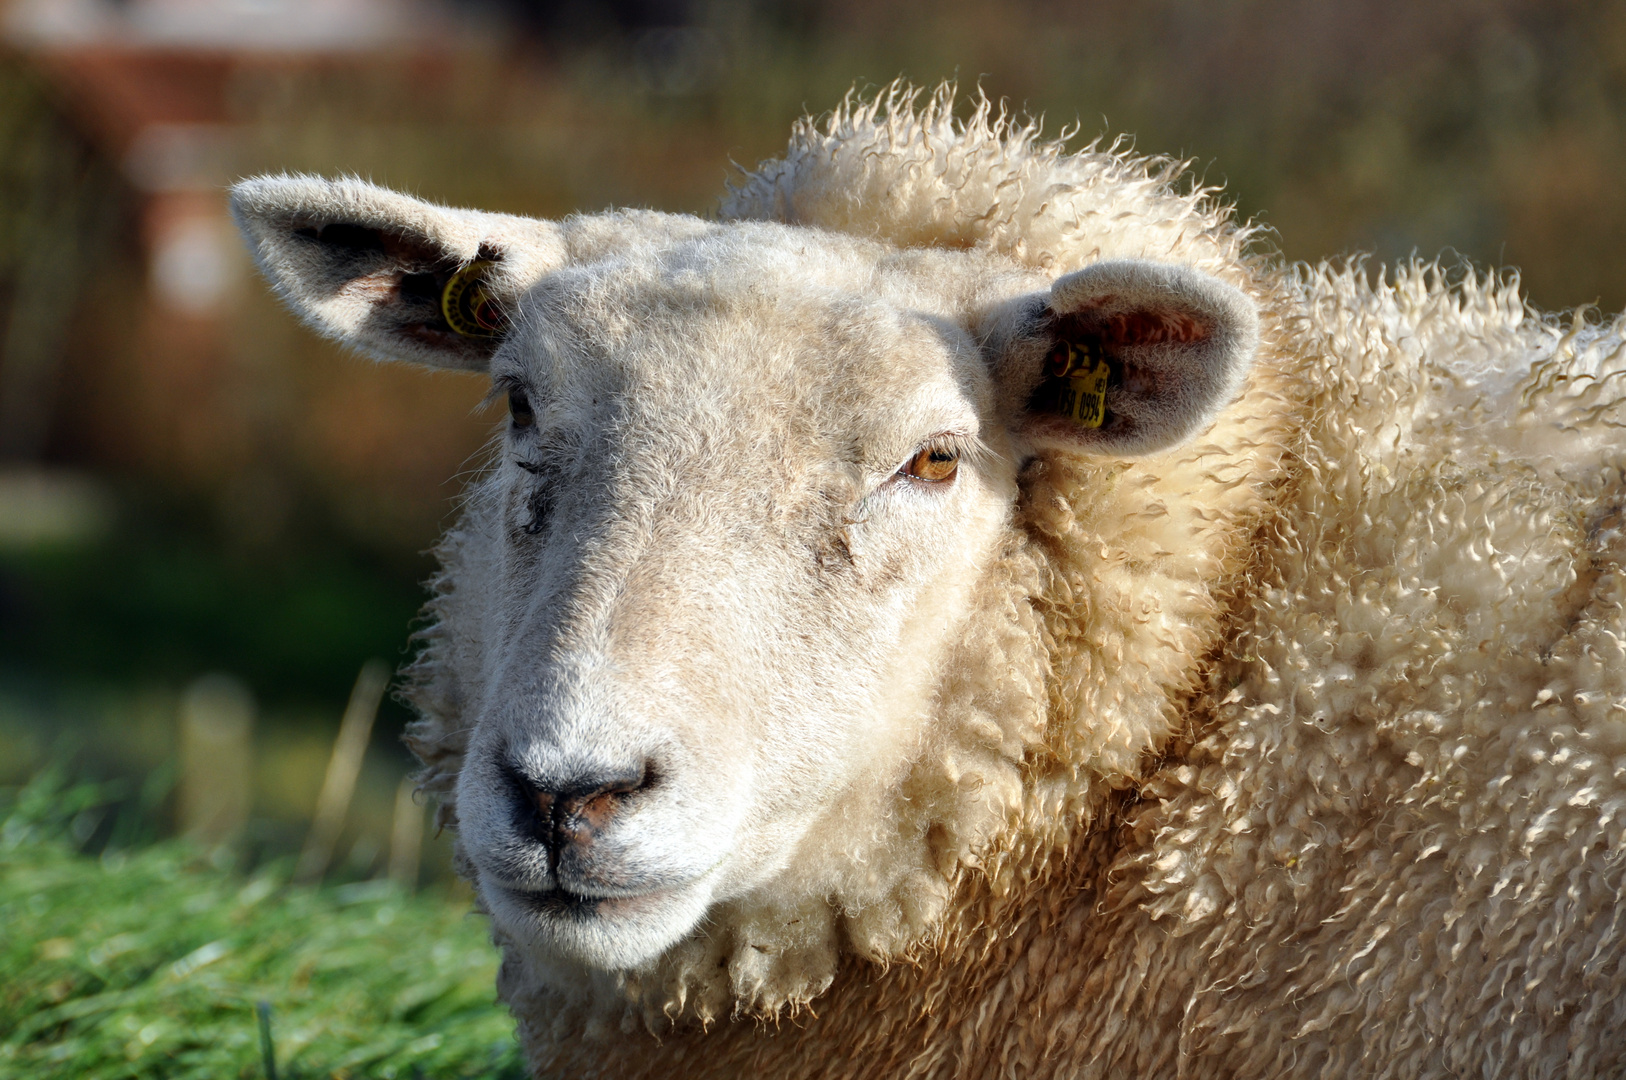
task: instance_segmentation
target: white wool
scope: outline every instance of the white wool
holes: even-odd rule
[[[784,158],[764,163],[729,191],[721,206],[723,218],[773,220],[883,238],[897,245],[985,249],[1057,276],[1095,261],[1125,258],[1165,260],[1224,275],[1252,234],[1235,226],[1225,208],[1212,201],[1213,190],[1195,186],[1182,193],[1173,188],[1185,165],[1170,159],[1137,156],[1095,145],[1069,155],[1062,141],[1041,140],[1037,122],[1016,122],[979,94],[966,120],[954,117],[955,87],[944,84],[916,110],[917,90],[897,82],[868,102],[850,97],[821,123],[809,117],[797,122]]]

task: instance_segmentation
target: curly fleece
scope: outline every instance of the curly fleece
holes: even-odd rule
[[[722,214],[854,233],[895,245],[976,249],[995,262],[1059,275],[1110,257],[1185,263],[1246,290],[1261,308],[1262,351],[1240,399],[1194,444],[1143,460],[1108,460],[1043,452],[1024,469],[1018,512],[934,699],[933,738],[896,791],[854,813],[850,878],[817,903],[766,896],[725,908],[651,968],[566,993],[510,946],[499,982],[538,1076],[1611,1077],[1626,1071],[1622,810],[1626,808],[1626,358],[1621,325],[1542,317],[1525,306],[1514,281],[1415,265],[1372,276],[1361,265],[1284,268],[1261,253],[1210,190],[1178,187],[1179,163],[1093,146],[1073,155],[978,103],[969,120],[955,120],[947,88],[925,101],[897,88],[796,127],[787,156],[759,167],[726,196]],[[464,737],[444,634],[433,628],[414,677],[427,786],[449,801]],[[461,555],[453,532],[433,614],[455,618]]]

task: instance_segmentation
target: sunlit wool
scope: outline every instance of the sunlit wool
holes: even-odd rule
[[[1175,451],[1130,460],[1041,452],[1023,469],[1015,514],[971,594],[966,628],[936,666],[922,742],[889,788],[855,797],[841,826],[809,837],[776,883],[714,909],[692,935],[641,969],[563,983],[510,940],[500,981],[538,1075],[850,1077],[1611,1076],[1626,1070],[1626,912],[1622,831],[1626,800],[1626,357],[1620,325],[1543,317],[1528,310],[1510,278],[1445,278],[1436,268],[1280,267],[1206,190],[1179,190],[1175,164],[1096,147],[1072,155],[980,107],[962,123],[942,93],[919,108],[894,95],[797,126],[787,155],[747,176],[724,200],[723,216],[833,229],[901,246],[961,248],[1054,277],[1108,258],[1136,257],[1189,265],[1244,289],[1260,306],[1262,346],[1243,393],[1206,433]],[[468,731],[451,632],[483,571],[463,529],[450,535],[413,693],[423,715],[412,738],[449,824]]]

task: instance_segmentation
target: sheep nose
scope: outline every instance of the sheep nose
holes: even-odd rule
[[[540,786],[516,771],[514,778],[531,827],[528,831],[548,849],[551,861],[555,861],[565,849],[588,847],[611,823],[624,806],[628,796],[650,787],[654,772],[646,764],[620,775],[577,778],[565,784]]]

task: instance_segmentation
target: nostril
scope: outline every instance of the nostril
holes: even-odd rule
[[[594,833],[606,827],[625,801],[627,796],[647,788],[651,772],[646,765],[635,775],[628,775],[601,783],[590,790],[564,796],[556,801],[557,819],[561,819],[561,827],[577,832]]]
[[[503,767],[517,802],[516,825],[547,847],[554,858],[567,845],[585,846],[610,825],[632,795],[649,789],[656,784],[656,772],[651,763],[645,761],[637,769],[613,776],[584,776],[562,783],[538,784],[513,765]]]
[[[551,801],[551,810],[556,832],[571,842],[580,843],[590,842],[595,834],[607,827],[626,802],[628,796],[648,788],[653,774],[646,763],[635,772],[602,780],[590,786],[582,784],[557,794]]]

